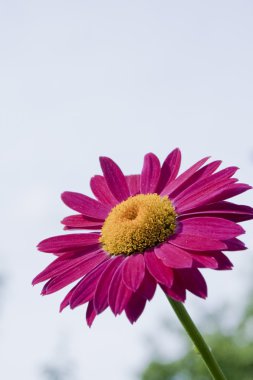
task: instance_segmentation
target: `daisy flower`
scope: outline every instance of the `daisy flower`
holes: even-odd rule
[[[245,231],[238,223],[253,218],[253,208],[243,205],[237,205],[226,200],[250,189],[249,185],[240,183],[233,177],[238,168],[233,166],[218,171],[221,161],[215,161],[206,164],[208,157],[202,159],[178,176],[182,156],[180,150],[175,148],[167,157],[161,166],[158,158],[152,153],[145,154],[143,167],[140,175],[124,175],[115,162],[106,156],[100,158],[103,175],[95,175],[90,182],[91,189],[96,199],[74,192],[63,192],[62,197],[63,202],[78,214],[65,217],[62,222],[65,230],[77,230],[77,232],[48,238],[38,244],[38,250],[53,254],[58,257],[33,280],[33,285],[47,280],[42,290],[43,295],[51,294],[78,280],[61,303],[60,310],[68,306],[72,309],[87,303],[86,319],[90,327],[95,317],[109,307],[116,316],[124,312],[131,323],[135,322],[143,312],[146,302],[153,298],[157,285],[171,299],[181,302],[185,302],[187,290],[202,298],[207,298],[207,285],[199,269],[206,268],[217,270],[228,270],[233,266],[226,254],[233,251],[246,249],[244,243],[237,238]],[[85,234],[81,230],[89,230]]]

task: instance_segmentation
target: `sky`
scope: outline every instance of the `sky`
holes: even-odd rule
[[[174,320],[173,312],[162,294],[158,292],[137,323],[132,327],[123,315],[116,318],[108,311],[97,318],[90,330],[86,325],[84,307],[58,314],[59,304],[67,289],[47,297],[40,297],[40,286],[31,287],[32,278],[52,261],[52,256],[36,252],[36,244],[44,238],[62,233],[61,221],[70,211],[60,202],[60,194],[66,190],[82,192],[90,196],[89,177],[100,173],[98,157],[106,155],[115,159],[126,174],[140,173],[145,152],[154,152],[163,160],[174,147],[180,147],[183,155],[183,170],[204,156],[223,160],[223,167],[234,164],[240,168],[238,175],[242,182],[253,184],[253,48],[253,1],[131,1],[69,1],[1,0],[0,5],[0,105],[1,233],[0,271],[4,276],[0,315],[0,350],[1,372],[6,380],[20,378],[28,380],[42,380],[41,369],[46,363],[71,364],[75,371],[71,378],[95,380],[102,377],[117,380],[135,379],[138,372],[147,363],[149,356],[147,337],[159,336],[161,323],[164,318]],[[246,297],[253,266],[252,254],[253,246],[252,223],[244,223],[247,233],[243,238],[249,248],[247,252],[231,254],[235,269],[226,273],[208,271],[204,273],[208,283],[209,296],[205,302],[189,295],[186,306],[198,322],[202,312],[222,305],[226,302],[234,303],[234,315],[240,312],[240,304]],[[161,340],[162,350],[168,357],[177,355],[180,348],[175,338],[166,340],[163,333]],[[238,203],[252,204],[252,191],[237,198]]]

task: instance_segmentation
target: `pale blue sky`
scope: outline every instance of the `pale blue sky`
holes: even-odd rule
[[[61,340],[60,333],[67,337],[69,355],[78,365],[81,379],[96,380],[103,377],[112,380],[134,379],[134,371],[143,366],[148,356],[144,335],[157,332],[162,318],[174,318],[171,309],[162,295],[158,293],[135,326],[131,326],[124,316],[115,319],[109,311],[96,320],[91,330],[84,323],[84,308],[58,315],[58,306],[66,291],[44,298],[40,297],[40,287],[31,288],[30,281],[53,258],[36,252],[35,245],[45,237],[62,233],[59,221],[70,212],[60,203],[60,193],[66,189],[89,193],[89,177],[99,172],[98,155],[108,155],[115,159],[127,173],[140,172],[144,153],[152,151],[162,158],[177,145],[182,149],[184,168],[205,155],[224,160],[224,165],[236,164],[241,168],[238,175],[242,181],[253,184],[252,166],[253,148],[253,1],[84,1],[23,1],[2,1],[0,5],[0,123],[2,137],[0,141],[1,171],[1,223],[2,239],[0,264],[8,276],[0,332],[0,349],[1,371],[5,380],[17,379],[38,380],[38,366],[54,357]],[[209,310],[228,299],[243,298],[246,292],[244,276],[252,270],[252,259],[249,253],[233,253],[235,269],[230,273],[206,272],[210,296],[205,302],[190,296],[187,305],[198,320],[201,310]],[[252,223],[245,223],[248,233],[244,240],[253,251]],[[165,352],[172,353],[178,343],[169,339],[165,343]],[[251,192],[237,200],[252,204]]]

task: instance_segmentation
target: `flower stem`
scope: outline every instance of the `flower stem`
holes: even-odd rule
[[[212,376],[214,380],[227,380],[223,373],[219,365],[213,355],[207,344],[198,330],[185,308],[183,303],[175,301],[169,297],[167,297],[171,305],[180,321],[200,354]]]

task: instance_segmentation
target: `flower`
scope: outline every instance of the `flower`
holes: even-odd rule
[[[233,176],[238,168],[233,166],[217,171],[222,161],[216,161],[206,164],[208,157],[202,159],[180,175],[181,154],[179,149],[174,149],[167,157],[161,166],[158,158],[152,152],[145,155],[141,174],[125,176],[114,161],[106,157],[100,158],[103,175],[95,175],[90,182],[91,189],[97,200],[82,194],[73,192],[63,192],[62,199],[65,204],[78,213],[64,218],[62,222],[65,230],[91,230],[87,233],[73,233],[48,238],[37,244],[40,251],[54,254],[57,258],[32,280],[34,284],[48,280],[41,291],[43,295],[51,294],[74,282],[79,280],[62,301],[60,311],[69,305],[71,309],[88,302],[86,317],[89,327],[97,315],[101,313],[109,306],[115,315],[125,312],[130,322],[135,322],[143,312],[146,302],[151,300],[158,284],[166,295],[177,301],[185,302],[187,290],[202,298],[207,298],[207,286],[199,268],[208,268],[218,270],[230,270],[233,265],[223,252],[242,250],[247,248],[237,237],[245,232],[238,222],[253,219],[253,208],[243,205],[237,205],[225,200],[251,188],[251,186],[240,183]]]

